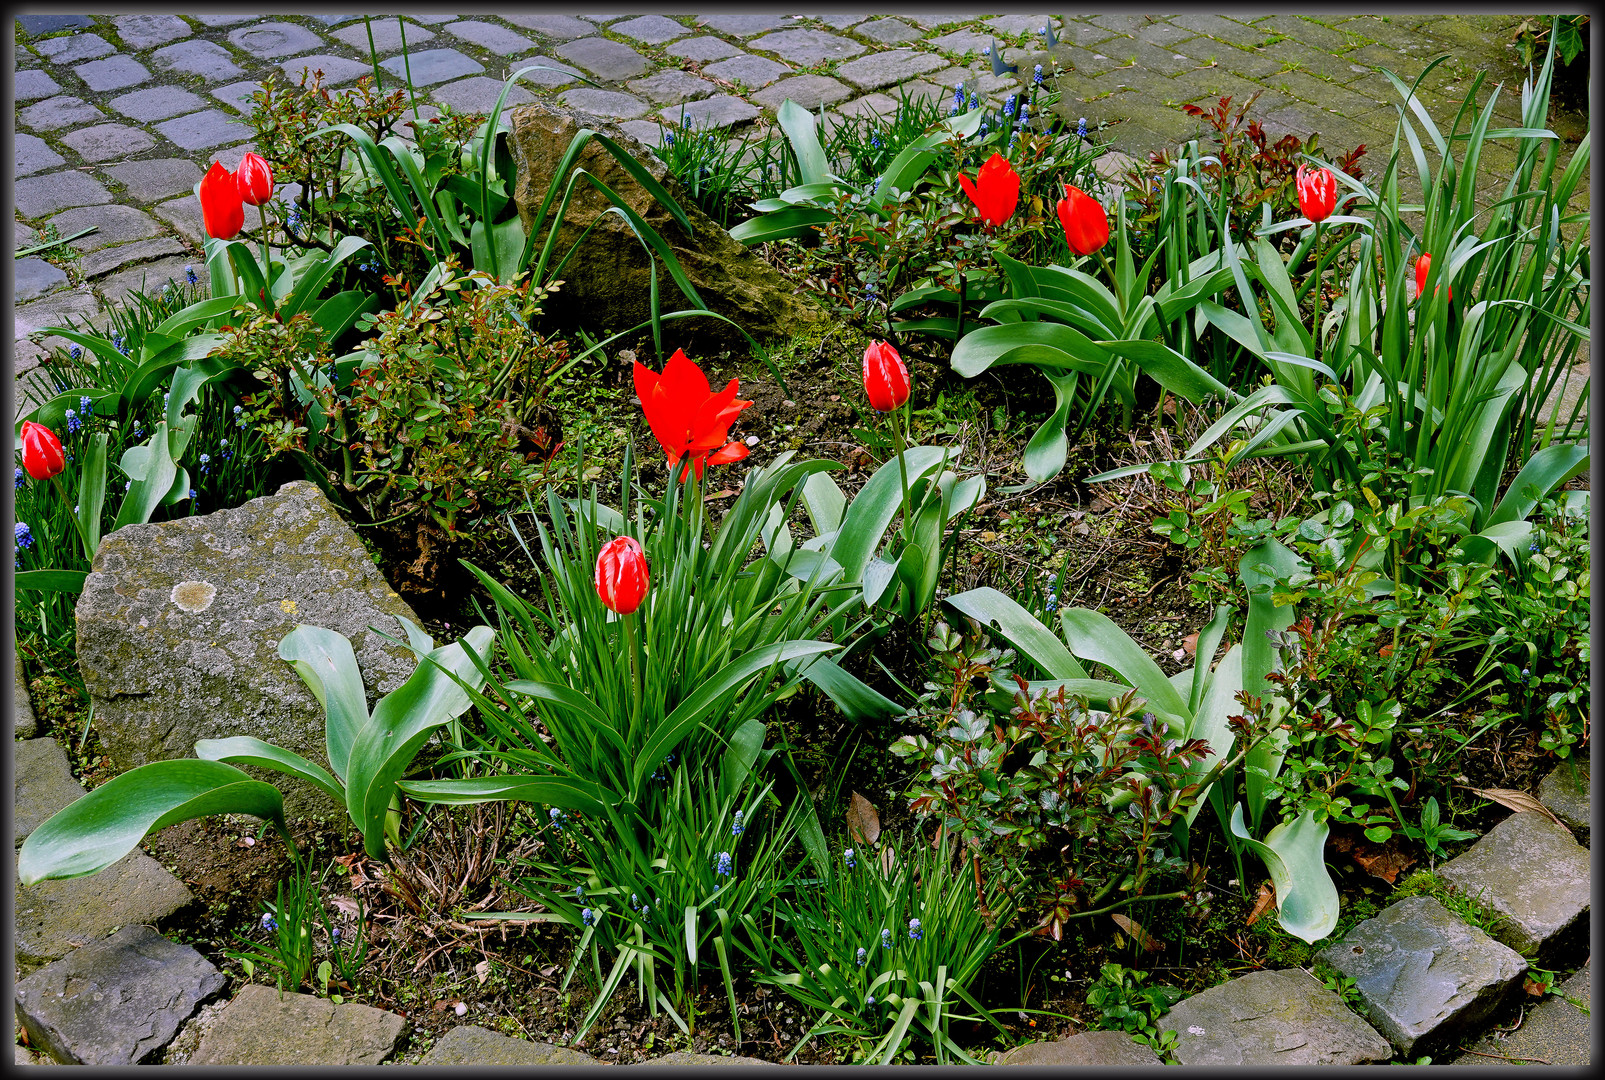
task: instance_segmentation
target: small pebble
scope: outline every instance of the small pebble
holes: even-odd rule
[[[459,1017],[466,1015],[468,1008],[467,1003],[460,1001],[456,1003],[454,1010]]]

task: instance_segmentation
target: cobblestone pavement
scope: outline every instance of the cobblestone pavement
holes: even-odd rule
[[[786,98],[842,118],[893,111],[897,94],[944,96],[960,80],[996,101],[1051,55],[1063,66],[1061,111],[1068,120],[1084,115],[1121,152],[1139,155],[1206,134],[1178,105],[1260,93],[1256,113],[1272,136],[1319,131],[1329,151],[1366,143],[1373,174],[1392,148],[1399,96],[1375,64],[1411,81],[1440,53],[1451,57],[1428,76],[1419,94],[1438,119],[1450,118],[1476,72],[1504,85],[1496,112],[1499,123],[1517,124],[1522,70],[1510,35],[1519,15],[1336,15],[1325,22],[1290,14],[1077,15],[1051,19],[1057,41],[1050,49],[1040,31],[1048,15],[975,16],[970,12],[788,16],[727,11],[709,15],[427,14],[375,17],[370,27],[360,15],[139,14],[112,16],[26,14],[15,17],[15,249],[36,243],[35,227],[53,223],[64,236],[95,224],[99,231],[75,241],[81,284],[36,255],[16,263],[16,337],[71,313],[90,315],[144,281],[160,283],[197,259],[203,234],[193,186],[213,158],[232,168],[249,147],[248,100],[267,73],[322,69],[328,86],[347,86],[371,70],[370,39],[390,86],[409,74],[421,101],[488,111],[508,73],[531,64],[547,65],[509,95],[515,105],[541,95],[619,121],[629,132],[655,145],[661,121],[730,127],[765,123]],[[1507,143],[1487,147],[1488,191],[1515,158]],[[37,365],[40,350],[19,339],[15,359],[18,376]],[[994,47],[1022,74],[996,75],[984,50]]]

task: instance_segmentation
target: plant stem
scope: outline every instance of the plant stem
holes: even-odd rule
[[[1312,322],[1312,358],[1319,361],[1322,342],[1321,338],[1320,315],[1321,292],[1319,246],[1321,223],[1317,221],[1314,225],[1314,236],[1312,244],[1312,257],[1315,263],[1315,274]]]
[[[51,481],[64,505],[68,507],[70,519],[84,551],[86,559],[92,564],[96,552],[91,549],[87,533],[76,512],[76,508],[67,495],[59,473],[51,477]]]
[[[264,280],[270,296],[272,287],[271,263],[268,238],[269,236],[264,205],[257,206],[261,223],[260,243],[262,256],[262,268]]]

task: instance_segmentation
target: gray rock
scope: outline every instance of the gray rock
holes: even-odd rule
[[[14,261],[14,295],[17,302],[35,299],[68,284],[68,277],[62,270],[38,256],[30,256]]]
[[[1078,1067],[1157,1066],[1161,1064],[1160,1058],[1150,1047],[1135,1042],[1129,1033],[1094,1029],[1052,1041],[1027,1044],[997,1056],[996,1064],[1003,1065],[1046,1067],[1074,1066]]]
[[[93,26],[88,16],[79,15],[34,14],[17,16],[16,23],[25,33],[35,36],[51,33],[62,30]]]
[[[875,90],[898,83],[944,66],[944,60],[934,55],[909,49],[897,49],[861,57],[841,64],[836,69],[837,76],[862,90]]]
[[[1591,827],[1591,792],[1590,757],[1574,755],[1570,760],[1562,762],[1541,781],[1537,794],[1540,801],[1564,823],[1574,829],[1585,830]]]
[[[399,1015],[360,1004],[334,1004],[327,1000],[297,993],[280,994],[274,988],[249,984],[222,1011],[189,1060],[189,1064],[228,1066],[282,1065],[313,1066],[377,1065],[391,1055],[408,1027],[407,1022]]]
[[[364,75],[371,75],[373,69],[371,63],[328,54],[314,54],[283,61],[279,66],[292,81],[299,82],[304,71],[311,73],[323,72],[322,85],[326,87],[340,86],[354,81]]]
[[[157,50],[150,57],[151,64],[158,70],[196,76],[208,82],[216,82],[236,78],[244,72],[233,61],[230,53],[215,43],[203,40],[181,41]]]
[[[216,108],[156,124],[154,129],[182,149],[191,150],[205,149],[248,138],[252,132],[245,124],[234,121],[226,114]]]
[[[1123,177],[1137,161],[1135,157],[1117,150],[1112,150],[1098,157],[1093,163],[1094,171],[1108,183],[1123,183]]]
[[[56,153],[42,140],[34,136],[19,132],[13,135],[14,161],[14,176],[26,176],[64,164],[64,159]]]
[[[648,63],[639,53],[625,45],[602,38],[584,38],[567,43],[557,50],[557,54],[594,76],[607,81],[622,81],[640,76],[648,70]]]
[[[382,62],[380,66],[398,78],[406,78],[409,69],[413,86],[428,86],[465,76],[481,74],[485,69],[482,65],[457,50],[440,48],[413,53],[409,50],[408,56],[398,56]]]
[[[58,95],[16,111],[20,125],[39,131],[53,131],[98,122],[104,118],[104,114],[96,107],[76,97],[65,95]]]
[[[846,29],[864,21],[869,15],[861,13],[859,14],[831,14],[811,16],[813,20],[836,29]]]
[[[308,51],[318,48],[325,42],[315,33],[301,26],[285,22],[272,22],[234,30],[228,34],[229,43],[259,59],[274,59]]]
[[[960,13],[950,12],[939,14],[913,14],[905,12],[899,12],[900,17],[910,20],[918,25],[927,29],[933,29],[968,21],[974,18],[973,13],[968,15]]]
[[[596,27],[592,23],[570,16],[558,14],[543,14],[523,15],[510,13],[502,16],[507,22],[535,31],[548,38],[560,41],[566,41],[595,33]]]
[[[446,25],[446,31],[456,37],[502,56],[511,56],[536,48],[536,42],[497,24],[475,20],[459,20]]]
[[[107,166],[100,171],[123,186],[127,196],[141,203],[148,203],[181,194],[192,194],[195,185],[203,176],[202,170],[189,158],[160,158],[135,161]]]
[[[29,101],[48,97],[60,93],[61,87],[44,70],[30,69],[15,72],[13,86],[15,99],[19,101]]]
[[[1590,876],[1589,851],[1576,843],[1571,834],[1541,813],[1513,813],[1461,855],[1437,868],[1440,877],[1507,917],[1512,926],[1503,940],[1518,951],[1530,955],[1545,948],[1581,920],[1585,927],[1590,904]]]
[[[199,202],[192,192],[186,191],[184,195],[153,206],[153,211],[158,218],[197,248],[203,248],[207,235],[204,228],[204,221]]]
[[[97,231],[73,241],[71,246],[81,252],[91,252],[132,241],[149,239],[158,236],[162,231],[158,222],[142,211],[135,208],[116,204],[70,209],[52,217],[49,223],[55,225],[61,235],[66,236],[90,226],[96,227]]]
[[[500,96],[505,85],[503,80],[482,76],[460,80],[435,89],[431,95],[434,100],[450,106],[459,112],[480,112],[488,114]],[[504,110],[535,100],[534,95],[516,83],[508,92],[503,106]]]
[[[94,163],[117,159],[125,159],[149,149],[155,145],[155,140],[142,130],[117,124],[102,124],[84,128],[76,129],[63,135],[60,141],[74,150],[86,161]]]
[[[645,15],[610,26],[611,32],[637,40],[649,45],[655,45],[674,40],[691,33],[686,27],[672,19],[659,15]]]
[[[569,84],[582,77],[580,72],[571,65],[545,55],[538,55],[518,61],[514,72],[535,66],[537,70],[528,71],[519,78],[519,84],[550,88]]]
[[[676,104],[682,101],[695,100],[709,96],[717,86],[690,73],[678,70],[665,70],[645,79],[631,81],[628,85],[631,90],[657,105]]]
[[[172,237],[164,236],[157,238],[104,248],[85,255],[80,262],[80,270],[87,280],[96,280],[123,268],[137,264],[145,264],[165,256],[185,255],[185,247]]]
[[[423,1066],[573,1066],[602,1065],[601,1061],[579,1051],[546,1043],[514,1038],[479,1027],[469,1025],[454,1028],[445,1033],[417,1063]]]
[[[625,1067],[628,1068],[677,1067],[727,1067],[774,1066],[778,1067],[780,1063],[739,1055],[726,1056],[680,1051]]]
[[[639,99],[629,94],[612,91],[583,87],[565,92],[560,99],[564,105],[585,112],[614,119],[634,119],[648,112],[648,106]]]
[[[382,56],[402,49],[403,27],[399,18],[376,18],[371,22],[372,46]],[[369,48],[369,24],[359,22],[334,32],[333,36],[349,46],[366,54]],[[435,33],[408,20],[404,28],[406,47],[410,50],[435,37]]]
[[[142,50],[190,36],[193,32],[185,20],[175,15],[157,14],[144,14],[119,17],[113,20],[118,35],[126,45],[135,50]]]
[[[14,185],[14,207],[26,219],[42,218],[66,208],[111,202],[111,195],[102,184],[86,173],[75,170],[68,170],[18,179]]]
[[[120,768],[192,755],[195,740],[250,734],[320,762],[325,760],[325,713],[292,667],[277,656],[278,641],[301,623],[329,628],[351,638],[371,702],[401,684],[415,667],[415,657],[403,647],[385,642],[370,626],[402,639],[396,615],[418,620],[381,577],[358,538],[313,484],[296,482],[235,509],[158,524],[126,526],[103,539],[77,607],[79,661],[93,702],[102,743]],[[284,783],[288,804],[296,809],[327,805],[326,798],[307,785]]]
[[[1252,1066],[1351,1065],[1387,1062],[1394,1054],[1388,1042],[1349,1009],[1338,996],[1300,969],[1256,971],[1233,979],[1181,1001],[1157,1022],[1160,1030],[1176,1032],[1175,1057],[1182,1065],[1247,1065]]]
[[[1529,1065],[1540,1061],[1556,1067],[1589,1067],[1592,1063],[1593,1033],[1590,1014],[1590,967],[1586,965],[1569,979],[1555,986],[1553,994],[1532,1007],[1515,1032],[1487,1035],[1461,1057],[1443,1062],[1452,1065]]]
[[[53,293],[41,299],[14,307],[14,334],[19,340],[47,327],[66,325],[79,325],[82,319],[98,317],[102,308],[94,295],[85,288],[81,288]],[[48,337],[42,343],[48,347],[54,347],[58,344],[65,348],[69,344],[64,338]],[[19,383],[19,394],[22,388]]]
[[[761,88],[790,73],[791,69],[785,64],[748,54],[735,57],[705,66],[704,71],[708,75],[752,89]]]
[[[166,119],[205,108],[206,103],[202,98],[190,91],[176,86],[159,86],[133,92],[111,99],[109,103],[114,110],[137,121],[146,122]]]
[[[14,894],[16,956],[20,966],[31,967],[53,961],[122,927],[137,924],[156,924],[189,906],[194,898],[189,890],[151,857],[136,849],[114,864],[94,875],[60,880],[44,880],[26,889],[17,881]]]
[[[994,40],[993,36],[963,29],[929,39],[928,45],[943,52],[962,54],[973,53],[978,54]]]
[[[262,88],[259,82],[246,80],[211,90],[212,95],[229,107],[241,113],[249,113],[252,109],[252,95]]]
[[[760,110],[739,97],[725,94],[662,109],[660,113],[664,119],[689,128],[727,127],[750,120],[759,115]]]
[[[129,1065],[152,1061],[201,1002],[221,991],[227,982],[224,975],[193,948],[170,941],[147,926],[129,924],[110,937],[85,946],[18,982],[15,992],[17,1013],[32,1045],[60,1064]]]
[[[1520,955],[1452,915],[1434,898],[1418,896],[1395,903],[1377,916],[1358,925],[1345,938],[1322,951],[1321,958],[1341,973],[1355,980],[1368,1021],[1408,1058],[1428,1053],[1483,1021],[1518,987],[1529,966]]]
[[[114,46],[98,35],[90,33],[44,40],[35,43],[33,47],[41,55],[59,64],[70,64],[103,56],[116,51]]]
[[[728,57],[742,55],[742,50],[716,37],[710,36],[698,36],[674,43],[665,49],[669,54],[701,62],[723,59]]]
[[[893,18],[885,18],[857,26],[853,32],[859,35],[883,44],[898,44],[915,40],[923,37],[923,32],[905,23]]]
[[[14,738],[25,740],[32,740],[37,733],[37,720],[32,708],[31,699],[25,679],[23,662],[20,653],[14,656],[14,681],[13,698]],[[17,766],[19,777],[21,769],[20,761]],[[23,834],[19,831],[18,836],[19,840]],[[20,752],[20,744],[16,749]]]
[[[14,822],[15,844],[19,845],[41,823],[72,802],[84,795],[85,791],[73,776],[63,749],[53,737],[29,738],[14,744]]]
[[[803,74],[782,80],[763,90],[750,95],[754,102],[776,112],[787,98],[810,110],[817,110],[821,105],[832,104],[850,97],[853,91],[838,81],[827,76],[815,74]]]
[[[234,25],[256,19],[261,16],[254,14],[247,14],[243,15],[220,12],[204,12],[194,14],[195,18],[206,26],[215,28]]]
[[[811,29],[789,29],[758,38],[748,43],[749,48],[774,53],[789,63],[804,67],[810,67],[831,60],[840,60],[860,55],[867,47],[848,38]]]
[[[990,33],[1013,35],[1028,33],[1036,37],[1039,29],[1050,23],[1057,29],[1061,24],[1060,19],[1042,15],[1002,15],[990,17],[985,20],[985,25]]]
[[[663,130],[657,121],[634,120],[622,122],[618,125],[619,129],[646,146],[654,147],[662,145],[662,138]]]
[[[144,66],[130,57],[120,54],[76,66],[73,70],[92,91],[101,92],[116,90],[139,84],[150,80],[152,74]]]
[[[745,39],[769,31],[786,29],[797,25],[793,17],[756,14],[737,14],[733,13],[698,17],[698,23],[717,32]]]

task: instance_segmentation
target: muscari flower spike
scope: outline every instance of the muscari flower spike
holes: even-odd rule
[[[17,522],[14,527],[15,546],[18,550],[30,548],[34,545],[35,540],[28,525],[22,522]]]
[[[192,265],[187,265],[183,268],[187,284],[194,285],[198,283],[198,277]]]
[[[729,852],[720,852],[716,859],[715,868],[715,872],[720,876],[730,876],[732,872],[732,858]]]
[[[744,832],[744,813],[741,811],[736,811],[732,825],[732,835],[738,837]]]
[[[856,867],[856,861],[854,849],[849,848],[844,850],[844,859],[847,869],[853,869]]]
[[[592,926],[594,919],[592,909],[587,907],[582,909],[581,916],[583,925],[588,926]]]
[[[892,932],[888,929],[884,927],[881,931],[881,946],[885,949],[892,949]]]
[[[859,947],[856,953],[856,960],[857,966],[861,967],[865,965],[868,953],[865,948]]]
[[[66,424],[68,433],[73,434],[79,431],[82,425],[75,411],[71,409],[66,409],[65,414]]]
[[[15,489],[19,490],[24,486],[25,480],[25,473],[23,468],[17,467],[15,470]]]
[[[916,942],[922,940],[923,934],[921,922],[918,918],[911,918],[909,921],[908,935],[909,939]]]

